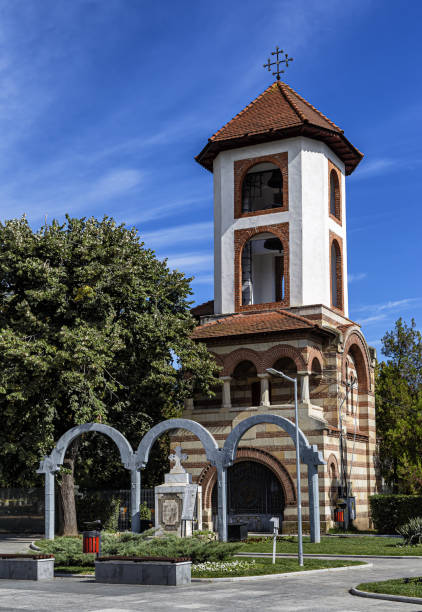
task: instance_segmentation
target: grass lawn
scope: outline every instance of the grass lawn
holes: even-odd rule
[[[54,565],[54,571],[59,573],[78,574],[94,574],[96,569],[92,566],[72,566]]]
[[[422,577],[413,577],[409,578],[393,579],[380,582],[362,583],[355,587],[359,590],[376,593],[422,598]]]
[[[422,545],[410,546],[402,546],[402,539],[395,538],[362,536],[350,538],[339,536],[321,537],[320,544],[311,543],[309,537],[304,537],[303,544],[304,553],[317,554],[376,555],[388,555],[401,556],[406,555],[413,556],[418,555],[422,556]],[[257,538],[255,542],[252,538],[245,542],[240,551],[241,553],[262,552],[272,552],[272,538]],[[277,542],[277,553],[297,553],[297,537],[289,536],[283,536]]]
[[[256,558],[242,557],[239,562],[244,563],[244,567],[239,567],[230,569],[230,561],[222,564],[229,565],[227,569],[222,568],[213,570],[198,571],[192,565],[192,578],[214,578],[221,577],[252,576],[270,574],[274,574],[321,569],[350,566],[353,565],[361,565],[363,562],[355,561],[348,561],[309,559],[305,559],[303,568],[299,566],[297,559],[276,559],[276,563],[273,566],[271,558]]]

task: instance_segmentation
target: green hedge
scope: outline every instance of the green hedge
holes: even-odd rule
[[[378,533],[385,534],[396,534],[398,528],[406,523],[411,519],[422,515],[422,496],[410,495],[379,494],[370,497],[370,504],[372,520],[375,528]]]

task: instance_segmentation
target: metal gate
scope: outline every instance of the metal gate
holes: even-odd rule
[[[228,523],[235,523],[247,522],[249,531],[264,532],[272,532],[272,525],[269,519],[275,516],[280,519],[280,527],[283,518],[284,502],[284,496],[282,486],[273,472],[265,466],[257,462],[251,461],[239,461],[228,469]],[[217,487],[214,486],[212,497],[213,515],[217,513]]]

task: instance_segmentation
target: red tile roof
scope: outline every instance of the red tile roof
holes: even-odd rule
[[[212,171],[212,162],[220,151],[245,145],[291,137],[297,135],[304,135],[326,142],[345,164],[347,174],[351,174],[363,156],[345,137],[342,129],[325,116],[285,83],[279,81],[271,85],[245,108],[213,135],[196,159],[200,164]]]
[[[206,339],[210,338],[273,332],[288,330],[315,329],[322,331],[321,327],[313,322],[303,317],[288,312],[283,310],[271,310],[273,311],[250,312],[235,314],[220,318],[195,328],[192,335],[193,339]]]
[[[214,314],[214,300],[210,300],[208,301],[200,304],[192,308],[190,312],[193,316],[198,317],[206,315]]]

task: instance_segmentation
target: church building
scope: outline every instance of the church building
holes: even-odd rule
[[[288,381],[270,376],[266,368],[273,368],[299,380],[299,425],[311,444],[316,444],[327,464],[319,467],[321,531],[335,525],[337,499],[346,496],[354,497],[356,508],[355,527],[369,527],[368,498],[376,489],[374,460],[375,446],[374,369],[376,351],[367,345],[359,325],[348,318],[346,205],[346,176],[354,172],[363,156],[344,135],[344,131],[282,81],[276,81],[210,138],[195,160],[214,175],[214,299],[192,310],[199,323],[192,336],[207,346],[219,365],[222,384],[214,399],[195,397],[186,402],[183,417],[199,422],[209,430],[220,445],[240,421],[255,414],[272,413],[294,421],[294,387]],[[288,434],[274,426],[262,424],[246,432],[239,446],[236,461],[228,472],[228,522],[247,522],[250,531],[271,531],[270,517],[280,516],[283,534],[297,531],[295,447]],[[207,461],[200,441],[187,432],[180,431],[171,439],[190,457],[184,465],[202,487],[204,527],[215,527],[217,508],[216,470]],[[302,507],[305,532],[309,524],[306,469],[302,466]]]

